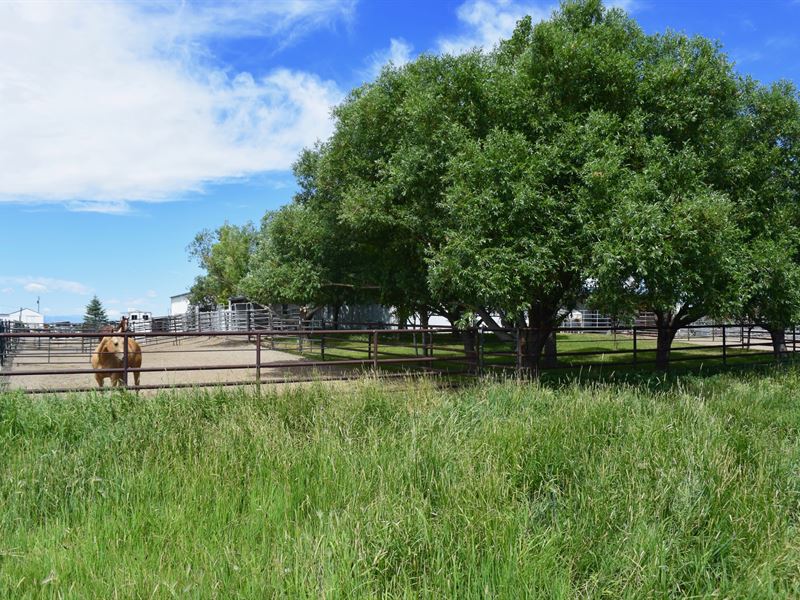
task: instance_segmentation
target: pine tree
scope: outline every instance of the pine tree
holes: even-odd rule
[[[97,330],[108,322],[108,318],[106,313],[99,298],[95,295],[86,307],[86,313],[84,317],[84,324],[90,329]]]

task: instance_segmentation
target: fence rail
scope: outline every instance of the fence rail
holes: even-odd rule
[[[134,331],[112,335],[134,339],[142,345],[142,367],[131,366],[126,352],[116,367],[93,371],[89,360],[101,336],[96,332],[66,331],[33,331],[4,326],[0,333],[3,364],[0,374],[7,387],[36,392],[82,391],[96,389],[91,374],[121,374],[124,382],[134,373],[142,374],[143,383],[131,389],[153,389],[211,385],[241,385],[329,379],[349,379],[369,370],[381,376],[397,376],[412,372],[432,373],[450,377],[474,377],[497,372],[525,376],[533,371],[525,347],[527,329],[474,329],[458,332],[437,328],[415,328],[311,329],[307,330],[255,329],[240,331]],[[557,329],[555,347],[534,366],[537,371],[602,370],[643,370],[655,368],[656,328],[650,326],[604,327],[571,326]],[[697,325],[680,332],[673,345],[669,360],[671,366],[744,366],[774,361],[776,357],[769,335],[746,324]],[[783,359],[794,357],[797,351],[797,331],[791,330],[786,333],[786,349],[776,358]]]

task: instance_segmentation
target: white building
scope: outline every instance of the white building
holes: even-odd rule
[[[179,316],[187,313],[190,305],[189,294],[188,292],[169,297],[170,299],[170,316]]]
[[[128,325],[130,330],[136,332],[148,332],[152,331],[152,313],[144,311],[139,311],[133,310],[128,312]]]
[[[33,327],[42,327],[44,324],[44,319],[43,315],[36,311],[28,308],[20,308],[19,310],[8,313],[0,314],[0,321],[11,321],[20,322]]]

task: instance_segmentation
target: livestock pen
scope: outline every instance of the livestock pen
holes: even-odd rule
[[[367,329],[266,330],[186,332],[171,331],[121,332],[114,335],[134,338],[143,346],[143,365],[137,369],[128,364],[126,354],[120,368],[92,370],[89,357],[101,337],[98,332],[45,330],[35,331],[2,331],[0,341],[8,351],[0,376],[8,388],[39,392],[94,391],[93,373],[120,373],[126,386],[132,373],[141,373],[143,383],[130,389],[148,390],[202,386],[231,386],[355,378],[366,372],[385,378],[413,373],[432,374],[454,380],[496,374],[502,376],[531,376],[532,370],[525,366],[524,329],[470,329],[458,332],[445,328],[375,328]],[[538,365],[537,374],[581,372],[586,373],[635,372],[655,369],[655,329],[651,327],[609,327],[559,327],[555,334],[555,353]],[[671,368],[706,368],[763,364],[775,361],[770,338],[746,325],[697,325],[682,331],[673,344],[670,360]],[[794,329],[787,333],[788,346],[781,359],[793,358],[797,351],[797,335]]]

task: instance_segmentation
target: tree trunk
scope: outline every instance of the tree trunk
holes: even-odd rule
[[[788,353],[785,336],[785,330],[782,328],[776,328],[768,327],[767,329],[770,334],[775,358],[779,360],[788,357]]]
[[[443,306],[444,307],[438,307],[438,311],[440,315],[447,319],[450,326],[451,334],[455,336],[460,334],[462,330],[459,326],[459,322],[464,314],[464,309],[457,306],[455,308],[449,309]]]
[[[429,326],[429,313],[427,309],[425,309],[420,311],[419,315],[420,319],[420,324],[423,331],[422,334],[423,346],[422,344],[423,356],[425,357],[429,356],[429,349],[427,340],[428,340],[429,335],[427,331]]]
[[[338,330],[340,325],[340,319],[341,305],[337,303],[334,307],[333,314],[333,329]]]
[[[522,364],[523,368],[528,369],[534,374],[538,374],[540,363],[545,367],[549,366],[546,360],[541,362],[542,352],[552,334],[552,327],[546,326],[540,326],[527,329],[521,331],[522,338],[521,342],[522,346]],[[555,356],[555,344],[553,344],[553,356]]]
[[[409,316],[410,312],[406,309],[398,308],[396,313],[398,324],[397,323],[398,329],[405,329],[408,325]]]
[[[656,360],[656,368],[659,370],[667,370],[669,363],[669,359],[672,343],[678,330],[671,322],[664,322],[660,319],[657,319],[657,337]]]
[[[299,310],[299,314],[302,327],[307,328],[309,323],[318,312],[324,308],[324,306],[311,307],[303,306]]]
[[[552,331],[545,341],[544,350],[544,354],[542,358],[542,368],[552,368],[556,367],[558,363],[557,354],[557,349],[556,332]]]
[[[476,345],[477,329],[465,329],[460,332],[462,340],[468,372],[477,372],[478,360],[478,351]]]

